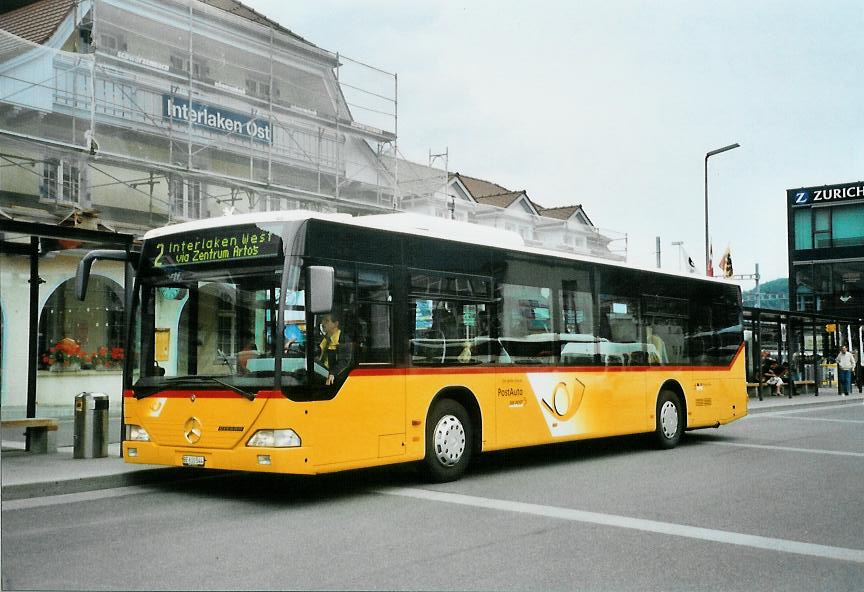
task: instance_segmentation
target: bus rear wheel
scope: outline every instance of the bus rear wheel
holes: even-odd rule
[[[423,464],[425,477],[432,482],[443,482],[454,481],[463,475],[472,458],[472,426],[468,414],[462,405],[451,399],[442,399],[435,404],[428,416],[426,427],[426,449]]]
[[[676,392],[669,390],[662,390],[657,400],[655,440],[660,449],[669,449],[675,447],[680,441],[684,432],[685,420],[683,413],[683,408],[680,397]]]

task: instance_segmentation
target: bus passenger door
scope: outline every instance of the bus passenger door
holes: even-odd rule
[[[646,393],[647,346],[641,320],[639,297],[619,293],[601,294],[599,299],[600,319],[598,348],[599,362],[604,368],[601,390],[606,410],[605,420],[599,427],[599,435],[623,434],[644,431],[647,421],[646,411],[650,409],[649,398]]]
[[[333,312],[329,315],[316,315],[314,330],[309,333],[319,357],[324,346],[330,347],[322,321],[327,317],[338,319],[340,350],[350,352],[351,362],[342,375],[337,376],[333,388],[337,389],[333,397],[319,403],[321,417],[327,419],[316,425],[318,443],[314,455],[316,465],[347,463],[367,464],[374,459],[404,456],[406,448],[405,437],[405,373],[394,369],[392,340],[393,316],[389,266],[324,261],[324,265],[332,265],[336,272]]]

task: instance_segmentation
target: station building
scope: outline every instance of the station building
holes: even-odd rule
[[[545,209],[519,191],[401,158],[397,142],[397,76],[320,47],[235,0],[8,0],[0,9],[0,402],[6,410],[27,405],[27,415],[36,414],[36,405],[72,407],[72,396],[82,391],[104,391],[119,406],[127,269],[111,262],[97,263],[86,302],[78,302],[73,294],[75,268],[84,253],[93,248],[132,249],[145,231],[168,224],[230,213],[298,209],[359,215],[409,211],[515,230],[529,243],[618,260],[626,256],[619,240],[596,228],[580,206]]]
[[[766,351],[788,363],[791,377],[808,385],[837,387],[837,374],[833,362],[841,345],[845,345],[854,352],[858,361],[854,378],[861,389],[864,384],[864,373],[861,366],[861,355],[864,350],[864,181],[787,190],[789,290],[788,311],[763,300],[760,308],[745,309],[745,326],[752,330],[753,348],[748,364],[748,379],[759,382],[759,351]]]

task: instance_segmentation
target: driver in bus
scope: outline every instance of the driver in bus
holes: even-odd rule
[[[332,385],[336,377],[347,370],[351,362],[351,344],[347,334],[343,333],[340,327],[341,317],[335,311],[323,315],[321,322],[324,338],[319,345],[320,353],[317,361],[329,371],[325,384]]]

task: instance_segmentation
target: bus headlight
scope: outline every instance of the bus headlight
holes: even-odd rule
[[[247,441],[247,446],[252,447],[301,447],[301,438],[291,429],[266,429],[264,430],[259,430]]]
[[[131,424],[126,424],[126,439],[133,441],[150,441],[150,437],[146,430],[142,427],[137,425]]]

